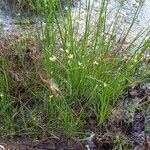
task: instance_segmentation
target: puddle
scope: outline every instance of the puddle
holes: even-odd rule
[[[9,29],[12,23],[12,18],[11,13],[6,7],[5,3],[1,0],[0,1],[0,29],[2,29],[2,28],[6,30],[7,30],[8,27]]]
[[[73,16],[75,19],[73,20],[77,20],[78,14],[76,13],[80,11],[80,19],[79,24],[80,28],[79,29],[79,33],[82,34],[83,30],[85,27],[85,17],[88,13],[87,9],[87,5],[90,4],[92,8],[93,6],[91,17],[91,23],[95,24],[96,20],[97,20],[99,15],[99,11],[101,0],[91,0],[89,1],[85,0],[81,0],[76,7],[72,9]],[[129,27],[138,5],[140,1],[138,0],[126,0],[120,12],[119,21],[117,21],[121,24],[118,24],[117,28],[119,29],[120,33],[117,34],[120,35],[123,30],[127,30]],[[142,9],[139,14],[131,31],[131,35],[129,36],[134,36],[143,28],[150,26],[150,2],[149,0],[145,0]],[[111,26],[114,21],[114,17],[116,13],[118,8],[119,8],[120,4],[119,0],[110,0],[108,4],[107,16],[107,20],[106,25],[108,28]]]
[[[13,8],[10,3],[9,5],[8,3],[3,1],[4,0],[0,0],[0,35],[19,35],[28,33],[32,33],[39,29],[39,24],[37,22],[41,21],[42,23],[43,19],[41,16],[35,15],[31,12],[22,12],[22,14],[18,12],[18,14],[14,12]]]
[[[26,18],[26,17],[23,19],[19,17],[19,15],[18,13],[15,17],[14,14],[12,12],[12,8],[7,6],[9,5],[3,2],[3,0],[0,0],[0,29],[4,28],[3,29],[5,32],[6,30],[9,35],[11,31],[12,32],[14,33],[17,32],[21,32],[22,29],[18,29],[18,27],[19,23],[23,20],[24,23],[25,18],[31,20],[33,21],[31,22],[36,22],[41,19],[37,16],[32,17],[32,15],[30,14],[24,14],[31,17]],[[136,23],[132,31],[136,33],[143,27],[150,25],[150,2],[149,0],[145,0],[143,7],[136,21]],[[130,23],[131,18],[134,14],[135,12],[135,8],[139,1],[140,0],[127,0],[125,3],[121,12],[122,21],[120,21],[125,23],[121,26],[124,28],[126,28]],[[83,33],[83,28],[85,25],[85,16],[87,12],[86,10],[87,8],[88,0],[80,0],[76,6],[72,8],[73,15],[74,19],[76,17],[76,13],[80,10],[81,14],[82,14],[80,22],[80,27]],[[119,0],[110,0],[108,7],[108,12],[111,11],[108,18],[108,25],[112,23],[113,22],[111,22],[116,11],[120,3],[119,4]],[[99,8],[101,0],[90,0],[90,4],[93,8],[92,15],[92,21],[90,21],[94,23],[97,20],[99,12]]]

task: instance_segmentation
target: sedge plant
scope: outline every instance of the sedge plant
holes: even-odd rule
[[[110,112],[110,108],[114,105],[122,94],[125,88],[129,85],[135,74],[142,60],[143,55],[150,45],[149,33],[149,29],[139,31],[135,38],[125,47],[123,47],[125,40],[128,36],[142,7],[143,2],[140,2],[139,6],[136,10],[132,20],[128,28],[119,37],[122,45],[118,48],[117,45],[117,41],[112,40],[112,37],[118,33],[118,25],[119,15],[124,4],[124,1],[121,2],[114,16],[114,21],[108,32],[113,33],[109,36],[106,36],[107,22],[107,17],[109,1],[105,0],[102,0],[99,9],[99,16],[93,29],[92,26],[92,8],[93,4],[89,1],[87,1],[87,12],[85,22],[85,27],[82,31],[82,35],[79,39],[79,34],[80,26],[76,25],[76,31],[71,8],[70,1],[67,1],[67,8],[65,14],[62,12],[62,8],[60,7],[57,12],[53,11],[53,13],[47,15],[45,35],[44,39],[45,43],[43,52],[44,56],[43,64],[46,72],[48,73],[49,77],[54,79],[60,88],[60,92],[59,101],[59,111],[61,117],[58,119],[65,129],[70,132],[70,127],[73,131],[73,124],[75,129],[83,125],[84,119],[86,115],[86,110],[92,111],[96,116],[98,124],[101,125],[105,122]],[[81,109],[79,117],[76,114],[74,108],[78,103],[84,103]],[[133,46],[140,37],[142,37],[141,41],[136,45],[133,52]],[[79,19],[81,14],[79,9]],[[128,54],[128,59],[126,56]],[[67,119],[70,118],[70,121]]]
[[[121,1],[114,16],[114,20],[108,29],[107,25],[109,10],[108,11],[109,0],[101,0],[97,19],[93,25],[93,18],[94,1],[86,0],[86,12],[84,20],[84,27],[81,28],[80,23],[80,19],[83,20],[82,16],[81,7],[76,13],[78,20],[74,19],[70,0],[66,0],[66,9],[64,10],[61,4],[61,0],[56,1],[52,0],[43,1],[38,0],[34,1],[28,0],[26,2],[35,9],[40,9],[44,15],[45,19],[45,25],[43,28],[41,43],[42,47],[40,52],[42,56],[38,68],[32,71],[32,72],[22,84],[23,86],[34,98],[35,104],[31,111],[23,102],[17,114],[21,116],[22,130],[24,129],[30,133],[36,133],[42,130],[44,134],[53,135],[57,133],[64,133],[73,136],[79,136],[84,132],[85,119],[89,113],[93,113],[96,117],[97,126],[101,126],[104,125],[110,113],[110,110],[116,103],[122,95],[125,88],[129,86],[135,75],[141,63],[144,54],[150,46],[149,28],[143,29],[137,33],[134,39],[129,42],[128,45],[124,46],[125,41],[129,36],[135,22],[144,2],[141,1],[135,13],[129,26],[126,30],[123,30],[118,40],[113,38],[118,34],[119,17],[125,1]],[[8,84],[12,81],[8,81],[10,75],[5,73],[8,71],[3,63],[2,74],[4,74],[0,77],[1,85],[1,93],[9,93],[11,85]],[[5,100],[3,94],[1,94],[1,99],[0,106],[3,111],[8,110],[4,107],[7,106],[8,101]],[[30,114],[25,118],[26,111]],[[10,118],[14,124],[12,117]],[[5,124],[7,128],[9,126]]]

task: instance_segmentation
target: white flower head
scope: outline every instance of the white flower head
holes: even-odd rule
[[[106,85],[108,84],[104,83],[104,87],[108,86]]]
[[[145,40],[149,40],[150,38],[148,35],[147,37],[146,35]]]
[[[68,10],[68,7],[66,5],[65,10]]]
[[[129,57],[127,56],[123,56],[125,57],[121,60],[126,61],[130,60],[129,59]]]
[[[136,9],[137,8],[141,5],[140,4],[139,2],[135,2],[134,4],[133,2],[133,5]]]
[[[98,65],[100,64],[96,61],[94,61],[93,63],[94,65]]]
[[[49,60],[53,62],[57,61],[57,57],[54,55],[48,59],[51,59]]]
[[[67,49],[66,48],[66,53],[69,54],[69,50]]]
[[[78,62],[78,65],[81,66],[83,64],[80,62]]]
[[[68,57],[69,59],[73,59],[73,54],[70,54]]]
[[[49,98],[51,99],[55,96],[52,95],[50,95]]]
[[[2,93],[0,93],[0,97],[4,97],[4,94]]]

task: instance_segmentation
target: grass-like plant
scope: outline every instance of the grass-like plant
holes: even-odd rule
[[[35,11],[39,13],[44,14],[48,12],[53,11],[52,9],[52,5],[54,5],[56,7],[58,4],[59,6],[58,0],[15,0],[12,2],[14,6],[14,8],[18,8],[22,10],[23,10],[27,11],[25,10]]]
[[[141,62],[142,56],[149,46],[150,39],[144,37],[148,37],[149,33],[148,28],[138,33],[136,37],[125,47],[123,47],[126,40],[134,23],[139,12],[142,6],[142,1],[137,9],[130,25],[128,29],[122,32],[122,35],[118,41],[113,41],[112,39],[118,32],[117,28],[119,15],[122,8],[124,2],[121,2],[119,7],[114,17],[114,22],[109,30],[110,36],[106,36],[107,11],[108,3],[110,3],[106,0],[102,0],[101,3],[99,13],[99,17],[93,29],[91,23],[91,17],[92,11],[91,7],[87,6],[87,14],[85,24],[85,29],[83,29],[83,35],[78,40],[78,31],[74,31],[74,27],[69,0],[68,3],[68,8],[65,16],[60,8],[60,14],[57,16],[56,12],[48,15],[46,28],[45,33],[45,39],[46,43],[44,51],[44,65],[45,69],[49,75],[49,77],[54,79],[60,88],[64,87],[60,92],[59,98],[52,98],[55,99],[59,99],[60,103],[60,111],[61,115],[60,122],[67,126],[66,130],[73,129],[72,125],[80,126],[82,124],[82,120],[86,114],[86,109],[95,113],[97,120],[99,124],[103,124],[109,114],[109,110],[116,102],[123,92],[124,89],[129,85],[135,74]],[[85,103],[81,110],[80,114],[77,118],[73,109],[75,105],[80,103]],[[145,35],[143,38],[133,50],[132,48],[134,44],[138,39],[145,31]],[[69,111],[63,115],[64,106]],[[72,120],[65,119],[66,116]],[[77,27],[78,30],[81,27]],[[56,42],[58,44],[56,47]],[[128,54],[129,56],[125,56]]]
[[[9,118],[0,120],[6,124],[1,125],[9,129],[8,120],[11,121],[11,125],[18,124],[17,122],[13,122],[14,115],[19,115],[22,120],[21,123],[21,131],[25,129],[30,133],[38,132],[39,130],[51,135],[56,132],[63,132],[70,135],[79,135],[83,130],[85,122],[85,118],[89,112],[94,113],[97,121],[97,125],[104,125],[107,118],[109,116],[110,110],[122,95],[126,87],[129,86],[135,74],[141,63],[143,55],[150,46],[149,30],[149,28],[141,30],[125,47],[124,44],[142,7],[142,2],[140,2],[130,25],[127,30],[123,31],[118,40],[112,40],[118,32],[119,15],[121,11],[124,1],[121,2],[114,16],[114,21],[109,29],[107,28],[108,0],[101,0],[98,19],[93,27],[92,22],[92,5],[90,5],[90,0],[87,3],[87,12],[85,22],[85,27],[80,36],[80,24],[78,24],[78,20],[74,20],[71,8],[71,2],[68,0],[65,13],[60,4],[56,6],[54,2],[49,0],[51,11],[42,11],[45,13],[46,23],[42,37],[41,64],[34,64],[35,69],[33,74],[28,75],[26,80],[22,84],[25,90],[27,90],[34,98],[35,104],[31,111],[22,101],[18,112],[14,113],[13,106],[10,107],[12,98],[9,93],[12,85],[7,71],[10,70],[2,62],[2,76],[0,76],[1,85],[1,100],[0,104],[1,114],[6,114]],[[41,10],[45,7],[45,1],[29,1],[29,5],[30,5]],[[45,117],[45,121],[42,122],[39,118],[41,114]],[[79,19],[82,15],[80,12],[76,12]],[[12,108],[10,114],[8,107]],[[108,33],[112,34],[106,34],[106,28]],[[20,46],[18,50],[23,49]],[[29,117],[24,117],[28,114]],[[141,38],[139,42],[136,41]]]

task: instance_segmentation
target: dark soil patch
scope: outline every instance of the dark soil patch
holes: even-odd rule
[[[2,143],[1,145],[5,147],[6,150],[85,150],[85,146],[79,142],[71,138],[68,138],[64,136],[60,136],[62,137],[55,139],[57,138],[54,138],[42,140],[36,143],[27,143],[22,141],[14,143],[15,142],[7,141]]]
[[[95,135],[91,141],[91,150],[110,150],[117,149],[117,150],[121,148],[127,150],[125,149],[132,150],[134,149],[139,150],[150,150],[150,119],[150,84],[148,83],[143,83],[129,88],[127,97],[122,101],[118,104],[116,108],[112,110],[112,112],[108,120],[101,130],[100,133]],[[95,117],[89,117],[87,122],[90,124],[92,118],[92,123],[94,118]],[[91,131],[93,131],[92,128]]]

